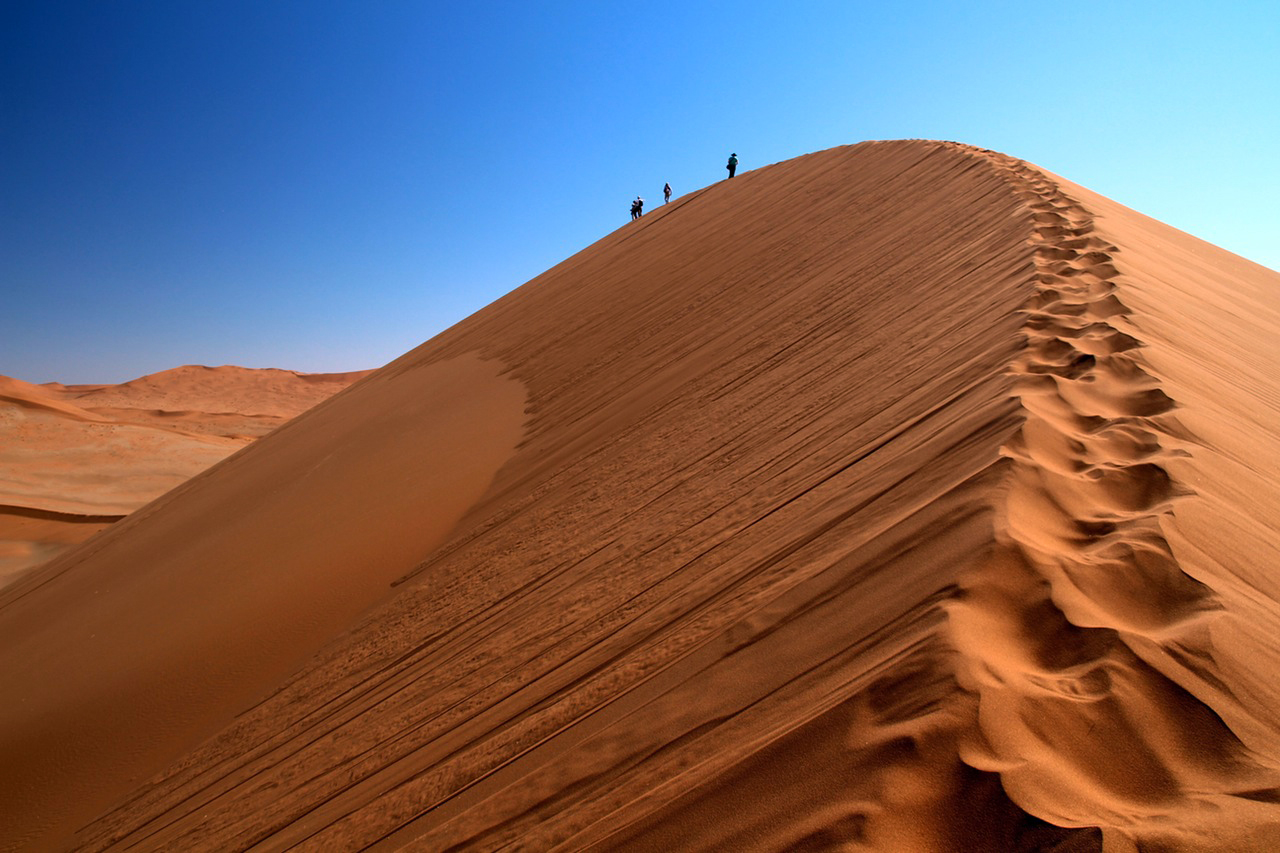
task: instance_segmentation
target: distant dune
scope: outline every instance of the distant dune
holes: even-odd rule
[[[1280,841],[1280,276],[1011,157],[952,143],[902,140],[834,148],[736,176],[650,212],[0,592],[0,838],[9,849],[158,850],[490,850],[1273,851]],[[144,381],[52,401],[49,416],[71,422],[153,405]]]
[[[91,535],[369,373],[307,374],[283,370],[188,366],[136,379],[121,385],[36,385],[0,375],[0,586]]]

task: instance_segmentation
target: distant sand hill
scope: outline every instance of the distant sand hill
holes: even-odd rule
[[[146,376],[121,385],[36,385],[0,375],[0,586],[89,536],[371,372],[308,374],[284,370],[189,366]]]
[[[635,850],[1130,851],[1280,850],[1280,276],[1010,157],[951,143],[906,140],[836,148],[738,175],[647,214],[0,592],[0,834],[10,849],[159,850]]]

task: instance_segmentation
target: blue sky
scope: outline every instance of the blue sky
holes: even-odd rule
[[[939,138],[968,142],[1018,156],[1269,267],[1280,268],[1280,15],[1273,1],[1201,3],[852,2],[396,2],[392,0],[210,0],[206,2],[0,0],[0,373],[36,382],[117,382],[183,364],[233,364],[324,372],[380,366],[625,223],[632,196],[658,201],[664,180],[680,194],[721,179],[727,153],[738,152],[741,170],[864,139]]]

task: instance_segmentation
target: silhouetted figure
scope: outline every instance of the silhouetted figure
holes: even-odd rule
[[[736,153],[732,153],[729,158],[726,167],[728,171],[728,177],[730,178],[734,177],[738,161]]]
[[[669,202],[672,194],[672,190],[669,182],[664,184],[663,192],[664,198],[664,204]]]
[[[638,197],[632,202],[631,209],[631,214],[633,221],[642,215],[643,199]]]

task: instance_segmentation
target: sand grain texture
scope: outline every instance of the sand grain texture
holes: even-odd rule
[[[0,722],[7,843],[85,849],[1002,850],[1271,850],[1280,845],[1277,540],[1280,433],[1274,339],[1280,323],[1280,277],[1006,156],[952,143],[901,141],[842,147],[769,166],[688,195],[625,226],[321,406],[7,591],[0,600],[0,674],[13,696]],[[147,631],[112,634],[117,653],[149,649],[145,667],[105,655],[85,632],[142,612]],[[157,639],[155,618],[194,590],[196,628]],[[344,610],[314,587],[351,582],[363,592]],[[50,688],[39,672],[68,664],[80,681]],[[485,460],[456,476],[426,458]]]

